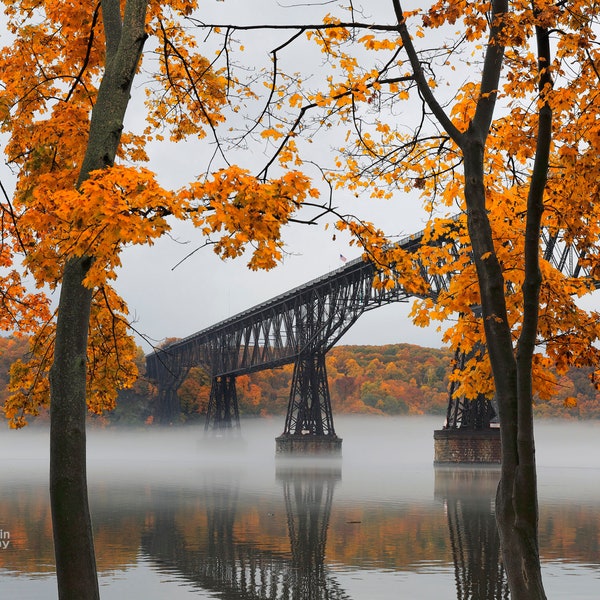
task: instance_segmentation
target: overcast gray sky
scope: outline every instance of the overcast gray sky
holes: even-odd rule
[[[348,259],[359,257],[360,250],[348,247],[348,238],[340,234],[334,242],[331,230],[325,232],[323,227],[291,226],[284,231],[289,253],[281,265],[269,272],[251,272],[246,267],[246,258],[222,262],[207,246],[176,267],[181,260],[205,241],[189,224],[177,223],[171,235],[160,240],[154,246],[127,248],[123,254],[123,264],[116,286],[129,305],[134,327],[144,336],[156,342],[168,337],[184,337],[342,266],[340,253]],[[319,23],[325,14],[336,10],[337,1],[303,0],[300,4],[290,0],[203,0],[201,17],[205,22],[238,24]],[[341,344],[372,344],[409,343],[431,346],[441,346],[441,333],[434,327],[423,329],[414,327],[408,317],[409,305],[393,304],[365,314],[341,340]],[[399,194],[389,201],[354,198],[341,192],[336,196],[336,204],[343,204],[348,211],[374,221],[391,235],[402,236],[421,230],[427,220],[418,198]],[[164,187],[179,188],[204,172],[213,149],[209,139],[176,145],[165,142],[151,146],[149,168],[157,172]],[[244,60],[254,60],[257,66],[269,66],[269,53],[287,34],[272,32],[253,33],[238,36],[245,47]],[[312,70],[315,86],[319,76],[321,56],[316,51],[298,43],[288,49],[284,57],[289,70]],[[391,0],[365,0],[365,17],[381,23],[395,23]],[[257,146],[232,156],[233,161],[257,173],[265,162],[264,147]],[[311,159],[320,161],[330,157],[330,146],[336,141],[333,132],[331,139],[323,138],[311,147]],[[127,126],[136,129],[143,127],[143,107],[141,103],[130,107]],[[587,308],[598,308],[598,292],[580,303]],[[4,185],[11,190],[10,172],[4,167],[0,176]],[[145,80],[142,73],[136,80],[139,96]],[[406,0],[405,9],[420,5],[419,0]],[[152,347],[138,336],[138,341],[147,352]],[[8,42],[4,31],[1,41]]]
[[[343,265],[340,254],[349,259],[359,257],[360,250],[348,247],[348,238],[339,235],[332,241],[332,230],[326,231],[320,226],[289,226],[285,233],[289,254],[280,266],[269,272],[251,272],[246,267],[246,258],[222,262],[207,246],[174,268],[178,262],[204,241],[191,226],[179,223],[175,227],[172,236],[163,238],[155,246],[130,248],[124,252],[122,269],[116,286],[128,303],[138,331],[156,341],[169,337],[184,337],[324,274]],[[326,13],[336,8],[329,2],[308,2],[295,7],[271,0],[210,0],[202,2],[201,18],[207,23],[259,24],[320,22]],[[407,304],[394,304],[365,314],[339,343],[346,344],[412,343],[428,346],[440,346],[442,336],[433,328],[426,330],[412,326],[407,316],[409,308]],[[178,145],[164,143],[152,146],[150,168],[157,171],[163,185],[176,188],[188,182],[204,169],[212,150],[209,140]],[[426,220],[417,198],[398,197],[387,201],[345,198],[343,192],[337,196],[340,202],[354,202],[348,209],[377,222],[391,235],[407,235],[422,229]],[[283,39],[281,32],[254,32],[240,38],[246,49],[243,56],[263,66],[269,66],[269,51]],[[297,62],[296,70],[306,67],[310,56],[317,70],[322,57],[316,52],[309,56],[299,43],[290,49],[284,58],[292,65]],[[391,0],[372,0],[367,3],[369,12],[380,22],[394,23]],[[237,163],[256,171],[264,162],[263,148],[255,147],[251,151],[232,155]],[[328,138],[321,138],[321,144],[311,148],[311,158],[316,160],[329,154]],[[134,126],[141,113],[133,109],[129,114],[129,123]],[[139,341],[147,352],[151,346]]]

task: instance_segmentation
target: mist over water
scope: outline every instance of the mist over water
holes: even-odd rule
[[[275,457],[275,439],[283,430],[283,418],[243,420],[241,441],[208,443],[201,426],[127,429],[91,429],[88,433],[88,479],[103,599],[142,597],[148,600],[221,597],[252,598],[338,598],[364,600],[452,598],[482,600],[506,598],[493,517],[493,499],[498,469],[438,469],[433,467],[433,430],[442,426],[440,417],[382,417],[358,416],[336,417],[336,433],[343,438],[342,458],[286,460]],[[540,501],[540,539],[548,597],[590,600],[600,597],[600,424],[541,420],[536,427]],[[48,430],[38,427],[17,431],[0,431],[0,529],[10,532],[10,547],[0,551],[0,592],[6,597],[39,599],[56,597],[48,497]],[[283,589],[309,589],[312,596],[285,595]],[[224,568],[230,575],[221,581],[217,576]],[[471,595],[458,595],[468,588]]]

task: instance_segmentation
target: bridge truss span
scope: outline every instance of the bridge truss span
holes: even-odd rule
[[[323,357],[364,312],[392,302],[406,301],[411,295],[399,284],[390,289],[372,285],[377,271],[373,263],[359,258],[336,270],[154,352],[146,358],[148,376],[159,384],[159,421],[168,422],[174,418],[177,405],[176,392],[192,366],[202,365],[210,371],[213,383],[206,425],[207,429],[236,428],[236,414],[227,414],[216,399],[225,398],[223,389],[231,390],[230,379],[238,376],[291,363],[295,363],[294,384],[290,395],[286,433],[298,432],[335,436]],[[404,239],[399,245],[410,252],[420,245],[423,231]],[[442,277],[430,277],[430,283],[435,294],[448,285]],[[232,395],[226,403],[234,409],[236,402]],[[316,390],[309,399],[304,397],[306,390]]]
[[[178,412],[177,390],[192,367],[202,365],[209,371],[212,379],[212,385],[205,430],[239,430],[234,380],[237,376],[294,363],[293,382],[289,400],[284,436],[321,435],[335,437],[325,366],[325,354],[365,312],[389,303],[407,301],[413,294],[398,283],[391,288],[373,285],[378,270],[372,262],[358,258],[327,274],[149,354],[146,358],[147,375],[157,382],[159,391],[158,421],[171,422]],[[562,240],[559,235],[544,230],[542,234],[543,258],[569,277],[590,277],[576,249]],[[470,411],[467,400],[454,398],[450,389],[447,427],[455,428],[481,421],[462,417]],[[441,292],[448,289],[451,275],[432,274],[421,262],[417,264],[429,289],[428,296],[435,299]],[[424,244],[425,233],[421,231],[398,242],[399,247],[411,254]],[[450,253],[456,257],[463,251],[457,237],[450,234],[438,241],[425,243],[450,245]],[[487,406],[479,413],[493,415]],[[489,426],[487,415],[482,426]]]

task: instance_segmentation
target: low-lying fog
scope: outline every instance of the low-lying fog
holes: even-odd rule
[[[212,442],[206,439],[201,425],[160,428],[156,426],[138,429],[116,428],[89,428],[88,433],[88,474],[91,485],[96,481],[133,482],[168,486],[183,481],[192,490],[207,478],[241,478],[244,489],[261,488],[266,481],[272,482],[276,472],[286,462],[275,458],[275,439],[283,430],[283,417],[264,419],[247,419],[242,421],[242,437],[238,443]],[[441,417],[378,417],[357,415],[336,417],[336,433],[343,438],[342,457],[330,463],[340,470],[341,485],[336,486],[336,497],[340,498],[346,493],[367,497],[385,485],[388,497],[431,497],[434,479],[433,456],[433,430],[441,426]],[[600,422],[539,421],[536,426],[540,497],[547,495],[557,499],[564,493],[573,494],[573,486],[577,486],[579,498],[583,501],[600,504]],[[0,432],[0,480],[5,488],[13,482],[47,477],[49,437],[47,428],[35,426],[16,431],[6,429]],[[321,459],[313,463],[321,468],[331,462]]]

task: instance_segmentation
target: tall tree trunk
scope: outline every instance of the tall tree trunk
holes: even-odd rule
[[[522,288],[524,309],[521,332],[516,351],[516,414],[511,402],[509,413],[510,421],[516,419],[517,426],[516,437],[512,428],[505,427],[506,432],[502,432],[503,456],[501,480],[497,496],[497,520],[512,597],[516,600],[523,598],[545,599],[539,560],[538,533],[538,507],[533,416],[533,394],[532,369],[538,325],[539,307],[539,295],[542,279],[539,263],[540,232],[544,205],[543,200],[547,177],[552,136],[552,110],[547,102],[542,102],[539,112],[536,150],[527,202],[524,263],[525,276]],[[542,99],[553,85],[548,68],[551,59],[548,29],[536,27],[539,71],[539,87]]]
[[[523,397],[522,387],[527,377],[531,382],[531,368],[526,366],[531,360],[532,349],[523,350],[517,360],[515,356],[506,310],[502,270],[494,250],[492,234],[485,207],[485,191],[483,185],[483,148],[478,144],[466,144],[464,148],[466,184],[465,188],[468,210],[468,227],[479,280],[486,341],[495,381],[502,443],[501,477],[497,493],[496,514],[502,549],[512,600],[542,600],[546,598],[542,582],[537,539],[537,488],[532,420],[531,386],[527,397]]]
[[[50,493],[59,600],[95,600],[99,597],[92,531],[87,492],[85,423],[86,419],[86,363],[89,320],[93,291],[83,284],[94,257],[68,257],[64,270],[59,301],[54,362],[51,369]],[[78,187],[88,178],[91,171],[112,166],[119,144],[126,110],[129,103],[131,86],[138,66],[146,36],[144,31],[147,0],[127,0],[122,19],[119,0],[102,0],[103,19],[106,32],[106,67],[92,114],[88,144],[78,180]]]
[[[92,291],[81,284],[90,266],[90,259],[77,259],[69,261],[65,268],[60,297],[54,360],[50,375],[51,390],[50,479],[50,491],[55,554],[57,569],[59,598],[95,600],[99,597],[91,522],[88,504],[86,466],[86,369],[87,339]]]
[[[532,365],[537,333],[541,279],[539,252],[541,220],[544,208],[543,199],[547,177],[552,131],[552,113],[548,104],[544,102],[540,108],[536,152],[527,201],[524,266],[525,276],[522,288],[524,307],[521,331],[515,354],[506,308],[503,273],[494,250],[492,233],[486,211],[484,180],[484,145],[477,130],[468,130],[463,149],[465,160],[465,194],[468,213],[468,227],[479,280],[486,341],[494,376],[498,403],[502,445],[501,477],[497,494],[496,515],[505,567],[513,600],[545,600],[546,596],[542,582],[538,542],[538,507],[533,418]],[[542,95],[552,83],[546,66],[550,64],[550,50],[547,29],[536,28],[540,68],[540,90]]]
[[[538,510],[532,406],[532,361],[537,330],[540,278],[538,251],[544,191],[548,166],[552,116],[549,107],[544,105],[540,112],[537,149],[527,207],[524,301],[525,308],[521,334],[516,355],[507,313],[503,272],[494,247],[493,236],[487,212],[484,176],[484,153],[493,117],[504,57],[504,38],[505,16],[510,14],[511,8],[507,0],[492,0],[490,14],[494,15],[483,65],[479,96],[473,118],[466,133],[458,131],[430,89],[407,28],[400,0],[392,0],[398,21],[398,29],[407,52],[420,93],[439,122],[461,150],[464,158],[465,196],[468,229],[479,285],[486,342],[492,368],[498,404],[502,446],[501,478],[497,494],[496,515],[512,600],[545,600],[539,557],[537,531]],[[537,28],[541,91],[551,83],[547,67],[551,64],[547,30]]]

